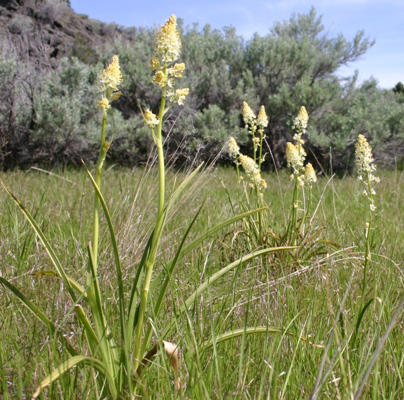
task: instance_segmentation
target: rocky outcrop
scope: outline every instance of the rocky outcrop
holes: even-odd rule
[[[0,34],[1,40],[0,44],[3,52],[13,52],[19,60],[35,65],[35,68],[55,68],[62,57],[72,55],[89,64],[97,62],[97,54],[93,48],[102,45],[120,35],[126,35],[122,28],[114,24],[107,24],[91,19],[87,16],[75,13],[66,1],[60,0],[0,0]]]

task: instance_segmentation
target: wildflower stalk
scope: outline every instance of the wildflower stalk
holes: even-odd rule
[[[267,188],[267,184],[261,175],[261,168],[264,158],[262,149],[263,145],[263,141],[265,137],[264,130],[268,125],[268,118],[266,114],[264,106],[261,106],[257,117],[246,101],[244,101],[242,107],[242,115],[245,126],[252,138],[253,154],[252,158],[244,154],[240,153],[240,149],[233,137],[229,137],[227,144],[227,152],[234,162],[236,167],[238,182],[242,180],[239,167],[241,165],[247,177],[247,182],[243,183],[244,195],[250,208],[255,207],[261,207],[265,204],[263,196],[263,191]],[[261,243],[265,235],[264,229],[263,216],[261,212],[256,216],[248,218],[245,223],[247,227],[246,231],[252,232],[256,240]],[[246,183],[251,189],[254,194],[254,204],[252,204],[246,189]]]
[[[294,185],[291,212],[291,216],[288,227],[286,232],[286,236],[291,243],[296,244],[296,235],[301,232],[306,216],[306,207],[300,224],[298,225],[299,187],[304,191],[304,185],[307,184],[311,190],[311,185],[317,181],[316,174],[310,162],[304,165],[306,154],[303,145],[305,143],[302,136],[306,131],[309,118],[308,114],[304,106],[302,106],[297,116],[294,120],[293,127],[295,133],[293,137],[295,143],[288,142],[286,146],[286,157],[288,167],[292,168],[292,172],[291,177],[294,181]]]
[[[107,112],[106,110],[103,110],[103,116],[101,134],[99,155],[96,168],[96,176],[95,180],[98,187],[101,189],[101,179],[103,166],[106,156],[107,151],[109,146],[107,145],[106,138]],[[99,231],[99,205],[100,207],[99,199],[97,193],[95,193],[94,201],[93,224],[93,254],[95,270],[97,271],[98,263],[98,253]]]
[[[362,299],[364,299],[365,289],[366,289],[367,275],[368,265],[371,257],[370,248],[370,233],[372,218],[370,217],[368,222],[366,223],[365,232],[365,249],[364,268],[363,272],[362,289]]]
[[[159,219],[162,215],[164,206],[165,192],[165,169],[163,148],[162,129],[163,119],[165,110],[166,102],[166,89],[164,88],[162,92],[162,96],[161,101],[159,113],[159,123],[157,127],[157,142],[156,144],[158,153],[159,173],[159,196],[158,215]]]
[[[120,69],[118,56],[114,55],[112,58],[111,62],[101,73],[99,77],[99,85],[102,96],[98,104],[103,113],[99,155],[96,168],[96,183],[99,189],[101,189],[101,181],[102,171],[107,152],[110,145],[106,140],[107,111],[110,107],[110,101],[118,99],[121,93],[118,88],[122,80]],[[93,259],[95,271],[97,273],[98,265],[98,253],[99,231],[99,211],[100,205],[97,193],[95,193],[93,221]]]
[[[371,147],[364,136],[360,134],[356,143],[355,144],[355,162],[359,179],[363,184],[365,188],[363,192],[368,201],[370,212],[365,225],[365,256],[363,269],[362,288],[362,303],[364,303],[364,298],[367,282],[367,276],[368,268],[371,258],[371,231],[373,215],[376,210],[376,207],[374,203],[374,197],[375,191],[372,184],[380,182],[379,178],[374,175],[376,168],[373,157]]]
[[[257,160],[257,144],[255,140],[254,139],[256,139],[255,135],[254,134],[253,138],[253,159],[256,164]]]
[[[263,157],[263,141],[265,137],[264,130],[268,125],[269,122],[268,117],[265,111],[265,107],[262,105],[260,108],[257,118],[256,122],[257,124],[259,136],[259,154],[258,167],[261,172],[261,166],[264,160]]]
[[[175,78],[180,78],[185,67],[184,64],[173,64],[180,54],[181,44],[178,32],[176,28],[176,18],[173,14],[159,32],[156,39],[156,53],[151,62],[152,69],[156,70],[153,80],[161,89],[161,99],[158,118],[148,109],[144,116],[145,122],[151,129],[153,138],[157,148],[158,158],[159,182],[159,192],[158,207],[155,227],[152,236],[150,250],[145,262],[145,273],[138,312],[138,318],[136,322],[134,349],[134,370],[135,374],[139,370],[145,350],[149,343],[151,336],[150,328],[143,339],[144,316],[147,306],[153,270],[165,220],[165,168],[162,131],[163,121],[166,110],[167,99],[173,102],[177,102],[180,106],[184,101],[188,93],[188,89],[177,89],[175,92],[173,88],[175,82]]]
[[[364,298],[367,280],[368,265],[371,259],[371,234],[370,236],[372,226],[373,218],[372,208],[365,226],[365,253],[362,286],[362,302],[364,302]],[[368,173],[366,181],[368,195],[370,204],[373,205],[374,203],[373,189],[371,183],[371,178]]]
[[[259,154],[258,167],[261,172],[261,167],[263,160],[263,152],[262,150],[263,146],[264,134],[262,129],[260,132],[260,139],[259,150]]]
[[[164,87],[162,94],[159,113],[159,122],[157,126],[157,131],[155,137],[155,142],[158,154],[159,182],[159,194],[157,218],[152,240],[151,251],[148,259],[146,263],[146,273],[139,308],[139,317],[136,328],[135,334],[134,357],[134,372],[138,369],[141,361],[143,352],[142,349],[146,348],[150,339],[150,335],[147,335],[146,340],[142,342],[142,335],[144,320],[144,316],[146,309],[150,288],[150,283],[152,278],[152,274],[158,248],[161,237],[164,219],[165,187],[165,169],[162,134],[162,126],[166,103],[166,91]]]
[[[289,226],[287,230],[287,234],[290,239],[290,240],[293,244],[295,242],[293,239],[295,232],[297,224],[297,219],[298,199],[299,185],[298,178],[296,175],[294,178],[294,186],[292,199],[291,216]]]
[[[43,389],[73,368],[88,366],[92,368],[92,373],[95,383],[95,397],[115,400],[138,397],[136,392],[140,389],[139,377],[145,366],[144,355],[148,359],[156,353],[157,343],[146,353],[152,334],[152,324],[145,324],[145,317],[153,272],[167,213],[200,170],[201,165],[188,175],[166,201],[165,196],[165,169],[163,147],[163,120],[168,108],[168,100],[182,105],[189,89],[174,89],[174,78],[179,78],[186,65],[173,63],[179,56],[180,42],[175,16],[171,16],[157,36],[156,57],[152,59],[152,69],[157,71],[152,80],[161,87],[161,99],[158,117],[149,110],[144,111],[145,122],[151,128],[152,136],[157,148],[159,177],[158,205],[155,226],[146,246],[132,283],[129,301],[126,308],[121,262],[114,228],[109,210],[101,190],[103,168],[110,143],[106,139],[107,113],[111,102],[119,97],[118,86],[122,79],[117,55],[113,57],[110,65],[101,72],[99,83],[102,95],[98,105],[103,112],[99,155],[96,167],[95,177],[87,170],[88,175],[95,192],[93,219],[93,242],[88,245],[88,276],[87,286],[83,287],[68,275],[59,260],[55,251],[37,223],[15,196],[4,187],[18,205],[38,236],[70,297],[80,326],[79,335],[83,332],[87,342],[82,350],[77,351],[61,333],[59,325],[54,323],[37,307],[32,303],[11,283],[0,277],[0,284],[13,292],[31,312],[59,337],[71,356],[50,373],[40,384],[33,395],[33,399],[37,398]],[[99,246],[99,221],[101,210],[105,216],[110,237],[116,271],[119,309],[106,307],[111,301],[103,296],[97,271]],[[243,213],[213,227],[184,248],[185,241],[201,209],[197,213],[187,230],[168,269],[164,269],[165,278],[157,294],[153,315],[157,315],[161,307],[172,273],[179,259],[196,248],[207,238],[214,235],[226,226],[261,212],[265,209],[261,208]],[[250,253],[223,268],[201,285],[188,299],[180,312],[184,312],[196,298],[220,277],[250,259],[279,251],[291,250],[291,247],[271,247]],[[251,186],[255,186],[258,202],[263,202],[261,190],[265,189],[266,185],[255,162],[249,157],[240,155],[236,142],[233,153],[246,172]],[[177,345],[163,341],[164,350],[169,357],[176,377],[178,373]],[[107,308],[119,313],[120,327],[120,337],[116,338],[113,325],[109,325],[109,318],[105,311]],[[224,338],[237,337],[238,333],[227,332]],[[252,328],[245,327],[245,332],[253,332]],[[177,390],[180,381],[176,379],[175,388]],[[82,347],[82,340],[76,344]],[[173,328],[171,322],[167,328]]]

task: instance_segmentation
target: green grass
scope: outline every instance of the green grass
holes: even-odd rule
[[[355,340],[350,340],[360,311],[365,222],[368,205],[363,199],[360,186],[354,178],[332,179],[322,178],[313,189],[313,209],[318,205],[314,226],[323,229],[322,237],[341,246],[302,264],[289,258],[265,256],[244,264],[223,277],[198,298],[186,313],[178,313],[185,299],[209,276],[247,252],[248,244],[243,235],[243,225],[239,224],[223,230],[217,238],[207,242],[180,263],[164,304],[163,318],[146,317],[153,322],[155,338],[162,334],[170,322],[174,327],[167,339],[178,344],[181,349],[180,373],[182,388],[176,395],[173,389],[173,373],[166,358],[158,355],[152,362],[142,381],[144,398],[235,399],[308,399],[318,386],[318,399],[349,399],[354,397],[367,367],[403,296],[403,221],[401,217],[403,174],[399,172],[382,172],[375,199],[378,207],[366,295],[372,302],[365,312]],[[55,176],[30,170],[0,174],[1,178],[34,215],[56,250],[68,273],[83,284],[86,268],[86,246],[91,234],[93,193],[84,171],[55,171]],[[41,245],[19,211],[2,190],[0,196],[0,275],[24,290],[24,294],[47,313],[69,337],[74,344],[84,340],[73,319],[72,305],[65,296],[61,283],[51,272],[52,266]],[[40,381],[67,357],[56,339],[1,286],[0,294],[0,399],[29,399]],[[112,168],[105,171],[103,189],[114,220],[127,290],[154,222],[158,187],[157,171]],[[234,169],[214,169],[202,174],[172,212],[163,238],[154,275],[158,274],[174,255],[178,242],[201,204],[205,202],[190,236],[195,237],[208,228],[241,211],[238,207],[243,198]],[[403,315],[390,333],[364,387],[361,399],[404,399]],[[286,173],[266,175],[268,186],[264,199],[270,204],[269,217],[271,227],[276,233],[286,227],[293,187]],[[65,375],[41,394],[41,399],[99,399],[93,389],[91,370],[79,369]],[[111,248],[102,219],[99,272],[102,288],[114,309],[117,293]],[[222,343],[219,336],[229,330],[256,326],[268,327],[268,333],[245,334]],[[169,190],[183,174],[169,170],[166,183]],[[110,322],[118,324],[118,316],[107,311]],[[326,347],[316,347],[298,338],[308,338],[311,343]],[[156,278],[152,284],[159,285],[162,281]]]

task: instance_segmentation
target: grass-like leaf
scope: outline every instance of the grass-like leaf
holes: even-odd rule
[[[40,394],[41,390],[48,386],[62,375],[68,371],[72,368],[80,364],[87,364],[100,372],[109,382],[108,388],[109,388],[112,399],[117,399],[118,393],[113,382],[112,376],[110,375],[108,371],[100,361],[94,358],[81,355],[77,355],[72,357],[65,361],[49,375],[42,381],[34,393],[31,399],[36,399]]]
[[[34,304],[16,287],[5,279],[0,276],[0,283],[12,292],[29,311],[40,321],[49,329],[52,334],[56,334],[61,341],[65,346],[71,355],[77,355],[78,353],[69,342],[60,330],[56,326],[47,316],[47,315]]]
[[[319,348],[324,348],[324,345],[317,344],[310,342],[308,338],[296,335],[281,328],[271,327],[260,326],[256,327],[251,327],[235,329],[221,334],[216,336],[214,342],[213,340],[209,340],[205,342],[199,347],[201,351],[211,348],[214,344],[218,344],[244,335],[261,334],[275,334],[273,333],[281,334],[285,334],[292,337],[296,337],[314,347]]]
[[[217,280],[225,274],[235,268],[257,257],[271,253],[292,250],[296,248],[296,246],[285,246],[281,247],[274,247],[262,249],[248,254],[238,259],[222,268],[207,279],[186,299],[184,306],[187,308],[194,302],[196,298]]]
[[[33,229],[39,238],[50,258],[57,272],[63,281],[66,286],[69,293],[73,301],[76,302],[77,298],[76,294],[74,289],[78,290],[82,287],[78,283],[73,285],[70,283],[75,281],[72,278],[68,277],[53,248],[35,220],[30,213],[25,207],[9,189],[8,189],[1,179],[0,183],[5,191],[9,194],[21,211],[30,224]],[[80,296],[85,293],[80,292]]]

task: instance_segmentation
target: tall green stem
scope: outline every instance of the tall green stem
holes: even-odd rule
[[[163,120],[166,102],[166,92],[164,88],[162,95],[161,103],[159,113],[159,124],[157,128],[157,148],[158,154],[159,176],[159,194],[158,215],[159,219],[162,215],[164,207],[165,193],[165,169],[163,148],[162,129]]]
[[[256,164],[256,157],[257,149],[257,145],[255,141],[254,142],[255,136],[254,132],[253,135],[253,159]]]
[[[362,286],[362,302],[364,302],[364,295],[366,287],[367,279],[367,271],[369,262],[371,257],[370,252],[370,243],[371,239],[370,235],[372,220],[372,215],[373,211],[371,209],[369,220],[366,225],[365,238],[366,239],[365,246],[365,253],[364,266]],[[367,177],[367,188],[369,195],[370,200],[370,204],[373,204],[373,194],[369,174]]]
[[[259,157],[259,161],[258,165],[260,172],[261,170],[261,166],[263,161],[262,154],[263,140],[264,138],[263,129],[261,129],[259,130],[260,136],[260,142]]]
[[[166,90],[163,89],[159,113],[159,121],[155,138],[158,154],[159,178],[159,196],[157,217],[156,224],[153,235],[151,249],[145,267],[146,272],[142,291],[135,333],[134,360],[134,371],[137,370],[142,360],[142,349],[146,347],[147,343],[142,343],[142,333],[144,321],[144,316],[146,309],[153,269],[157,252],[159,245],[164,223],[165,182],[165,169],[163,148],[162,129],[163,120],[166,102]]]
[[[297,222],[297,216],[298,196],[298,178],[296,174],[295,179],[293,195],[292,203],[291,218],[290,223],[288,228],[288,232],[289,240],[293,238],[295,233]],[[293,241],[294,243],[294,238]]]
[[[109,147],[106,141],[106,131],[107,117],[107,113],[104,109],[103,115],[101,135],[100,148],[99,155],[96,168],[96,181],[97,185],[101,190],[101,180],[102,170],[108,148]],[[93,226],[93,249],[94,265],[96,272],[98,267],[98,253],[99,231],[99,207],[100,205],[97,193],[95,193],[94,203]]]

